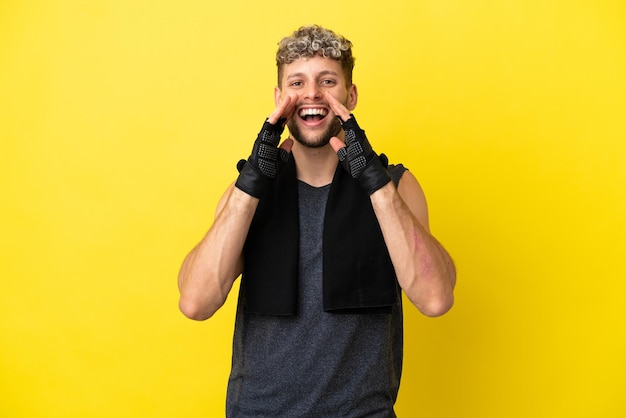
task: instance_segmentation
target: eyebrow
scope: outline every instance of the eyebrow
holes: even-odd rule
[[[316,75],[318,76],[316,77],[323,76],[331,75],[335,76],[339,76],[335,71],[329,70],[325,70]],[[304,73],[300,72],[299,73],[295,73],[287,75],[287,79],[302,77],[304,76]]]

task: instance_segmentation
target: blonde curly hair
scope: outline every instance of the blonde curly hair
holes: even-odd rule
[[[352,85],[352,75],[355,59],[352,54],[352,43],[346,38],[318,25],[310,25],[301,27],[290,36],[284,38],[278,43],[279,47],[276,56],[276,61],[278,69],[278,85],[282,84],[283,66],[302,58],[309,58],[317,55],[336,60],[341,64],[347,84]]]

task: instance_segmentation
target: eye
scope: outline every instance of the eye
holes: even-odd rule
[[[295,81],[289,84],[292,87],[299,87],[303,85],[303,82],[299,81]]]
[[[321,84],[325,86],[331,86],[336,84],[336,81],[331,79],[324,79],[326,80],[322,80]]]

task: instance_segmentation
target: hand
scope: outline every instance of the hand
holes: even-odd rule
[[[359,126],[355,118],[348,109],[330,94],[326,93],[326,98],[332,110],[339,119],[345,132],[345,145],[341,140],[336,137],[331,138],[330,143],[331,147],[335,150],[341,163],[344,168],[354,179],[358,180],[365,192],[370,195],[391,181],[390,177],[386,169],[387,164],[387,160],[383,153],[380,158],[373,150],[364,132]]]
[[[283,100],[266,120],[261,129],[254,144],[250,157],[246,160],[240,160],[237,166],[240,172],[239,176],[235,184],[237,188],[254,197],[261,198],[271,183],[281,171],[288,158],[294,140],[288,139],[278,148],[279,141],[287,120],[293,115],[297,99],[287,95]]]

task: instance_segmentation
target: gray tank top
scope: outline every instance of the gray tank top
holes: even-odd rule
[[[313,417],[317,418],[358,417],[386,418],[395,416],[393,408],[398,393],[402,363],[402,310],[400,297],[391,314],[371,314],[327,313],[322,310],[322,239],[324,216],[330,185],[318,188],[299,181],[300,247],[298,313],[293,316],[274,316],[245,313],[242,308],[243,292],[240,292],[234,331],[232,367],[228,385],[226,409],[226,417],[272,417]],[[396,186],[406,169],[400,165],[388,167]],[[281,262],[278,253],[275,262]]]

